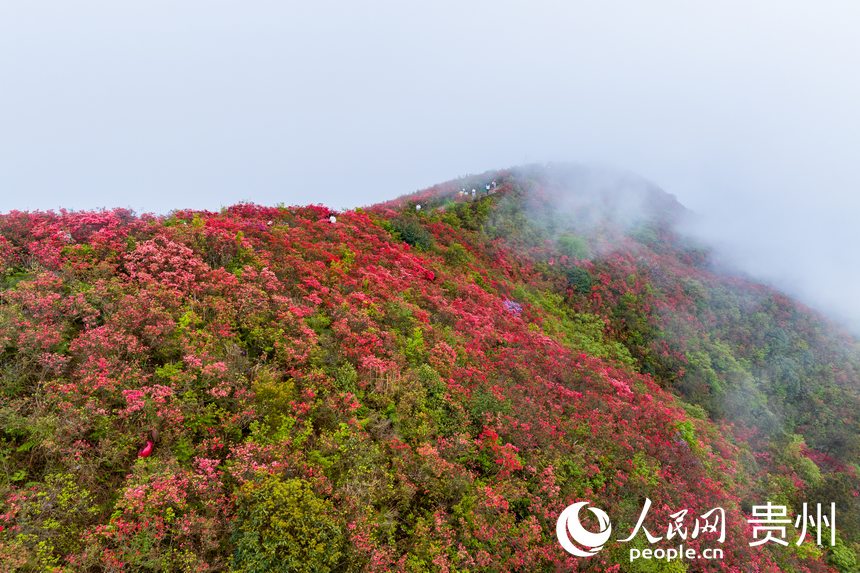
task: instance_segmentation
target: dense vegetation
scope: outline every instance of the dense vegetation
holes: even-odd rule
[[[555,540],[555,520],[565,505],[587,499],[610,512],[617,531],[631,530],[647,497],[654,503],[647,524],[663,534],[673,512],[684,508],[697,515],[719,505],[728,511],[725,559],[706,566],[723,571],[856,571],[860,535],[857,474],[860,359],[856,341],[794,301],[762,285],[710,270],[707,251],[672,231],[683,209],[659,190],[646,190],[648,213],[631,219],[616,209],[631,198],[601,192],[584,204],[559,192],[578,188],[568,174],[534,169],[462,179],[365,210],[332,214],[328,208],[236,205],[218,213],[179,211],[166,217],[136,216],[125,210],[0,215],[0,560],[7,571],[696,571],[697,562],[628,562],[628,545],[612,543],[593,558],[577,559],[564,552]],[[768,500],[799,510],[802,502],[837,502],[838,546],[821,548],[812,543],[750,547],[749,509]],[[713,546],[713,538],[701,537],[688,546]],[[151,456],[139,451],[151,440]]]

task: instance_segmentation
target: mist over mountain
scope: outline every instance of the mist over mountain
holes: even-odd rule
[[[533,206],[535,223],[557,217],[576,220],[582,229],[601,221],[610,221],[628,228],[655,219],[708,251],[708,261],[721,274],[741,275],[766,284],[806,303],[857,336],[860,332],[860,314],[853,291],[855,268],[850,261],[852,254],[839,249],[824,249],[822,245],[852,244],[851,210],[841,212],[835,205],[821,204],[789,185],[780,193],[763,189],[768,201],[793,203],[790,208],[771,207],[771,216],[761,219],[761,213],[768,211],[755,196],[728,191],[722,196],[710,197],[701,203],[701,211],[692,210],[652,181],[631,172],[598,164],[578,164],[569,162],[528,165],[514,168],[513,172],[540,179],[544,190],[551,195],[552,200]]]
[[[729,272],[742,272],[787,293],[826,314],[832,320],[849,329],[856,336],[860,335],[860,312],[854,286],[858,280],[851,246],[857,242],[854,209],[833,203],[822,205],[810,196],[772,197],[766,200],[791,203],[784,209],[771,209],[771,216],[761,216],[769,210],[764,207],[743,207],[747,201],[760,202],[748,196],[728,196],[724,199],[730,205],[722,206],[710,201],[713,211],[696,212],[683,227],[684,232],[711,246],[714,262]]]

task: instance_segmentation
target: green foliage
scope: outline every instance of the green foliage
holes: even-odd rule
[[[590,294],[593,284],[593,278],[589,272],[583,268],[575,266],[572,266],[565,269],[565,273],[568,282],[575,292],[584,295]]]
[[[261,476],[256,480],[248,482],[239,489],[237,500],[237,512],[233,540],[236,547],[232,570],[236,573],[260,573],[269,572],[292,573],[326,573],[335,570],[342,559],[345,537],[331,502],[318,496],[307,481],[297,478],[283,478],[276,476]]]
[[[78,550],[81,545],[81,533],[99,512],[89,491],[77,483],[75,476],[69,473],[53,473],[46,476],[43,483],[34,488],[34,493],[25,497],[15,519],[17,529],[12,542],[32,570],[46,571],[59,565],[63,557]]]
[[[606,482],[606,475],[602,472],[594,472],[589,475],[584,471],[585,461],[581,454],[575,456],[563,458],[556,463],[559,482],[564,484],[568,484],[568,489],[578,495],[587,489],[598,490],[604,486]]]
[[[635,357],[639,359],[645,371],[651,373],[655,373],[651,358],[649,345],[657,337],[657,329],[651,322],[650,318],[644,310],[644,295],[627,291],[622,294],[613,310],[613,318],[623,342]]]
[[[469,404],[469,410],[476,427],[480,428],[484,423],[487,416],[492,418],[497,414],[507,414],[511,412],[511,405],[509,400],[500,399],[490,392],[481,390],[474,393],[471,398]]]
[[[323,334],[328,329],[332,322],[331,318],[322,312],[317,312],[306,318],[306,324],[318,334]]]
[[[405,215],[396,219],[391,223],[396,237],[403,241],[420,250],[428,251],[434,246],[434,239],[431,233],[427,231],[416,216],[412,215],[408,216]]]
[[[290,404],[297,396],[293,380],[282,380],[270,370],[264,369],[259,372],[252,386],[258,411],[272,430],[277,430],[282,424],[290,411]]]
[[[564,234],[559,237],[557,241],[560,253],[569,257],[576,259],[586,259],[590,257],[590,253],[588,244],[582,237],[571,234]]]
[[[630,235],[636,240],[644,245],[651,246],[658,245],[659,239],[656,228],[651,224],[642,224],[630,232]]]
[[[477,231],[481,229],[487,221],[490,216],[493,203],[491,197],[484,197],[471,201],[458,202],[448,208],[442,218],[446,222],[454,227],[458,227],[472,231]]]
[[[660,465],[658,461],[645,455],[643,452],[636,452],[632,458],[633,468],[631,475],[641,479],[646,486],[655,487],[659,484],[659,477]]]
[[[856,552],[846,545],[841,539],[837,538],[837,542],[835,546],[830,549],[827,556],[827,561],[842,573],[853,573],[858,571],[858,560]]]
[[[464,266],[471,262],[473,258],[469,252],[462,244],[454,242],[445,250],[444,255],[445,261],[450,265],[458,267]]]
[[[406,301],[401,299],[391,301],[385,306],[384,323],[402,336],[409,336],[415,327],[416,321],[409,305]]]
[[[184,436],[177,440],[173,447],[174,456],[181,462],[187,462],[192,459],[194,452],[194,447],[190,437]]]
[[[339,390],[349,392],[356,392],[357,388],[356,382],[358,377],[355,369],[353,365],[349,363],[344,363],[335,371],[334,380],[335,385]]]
[[[700,448],[695,429],[692,422],[688,420],[684,420],[676,423],[676,428],[681,439],[688,444],[691,450],[696,451]]]
[[[39,462],[43,454],[42,445],[53,438],[59,425],[59,417],[55,415],[23,415],[12,408],[6,406],[0,408],[0,443],[2,447],[0,455],[6,459],[3,467],[5,471],[0,474],[0,484],[7,481],[18,483],[40,473]],[[14,466],[26,465],[14,471],[10,471]]]
[[[560,338],[566,345],[574,349],[595,356],[613,359],[625,364],[633,365],[635,361],[626,347],[622,344],[609,338],[606,333],[606,324],[602,318],[593,314],[573,311],[566,305],[563,297],[559,294],[548,291],[538,291],[521,287],[514,291],[515,298],[541,308],[548,313],[542,324],[542,330],[548,335]]]
[[[347,247],[344,247],[341,252],[341,256],[339,260],[332,262],[332,267],[340,270],[345,273],[349,271],[354,264],[356,255],[355,252]]]
[[[406,337],[402,345],[404,355],[410,364],[417,365],[424,361],[426,357],[426,348],[423,335],[423,331],[420,327],[416,326],[412,330],[408,337]]]
[[[160,380],[168,382],[180,379],[182,371],[182,364],[177,362],[172,362],[156,367],[155,372],[156,375]]]
[[[714,417],[721,418],[747,420],[755,420],[758,428],[769,433],[781,431],[782,427],[768,407],[768,400],[746,364],[738,360],[729,345],[721,341],[702,341],[699,350],[688,352],[683,376],[676,382],[676,389],[681,392],[686,399],[703,407]]]
[[[787,444],[785,440],[778,440],[774,445],[776,452],[776,458],[791,468],[808,484],[814,487],[820,485],[822,480],[822,475],[820,469],[813,461],[803,454],[803,449],[806,445],[802,435],[793,434],[787,437]]]
[[[19,268],[11,268],[2,273],[2,281],[0,281],[0,286],[3,290],[12,289],[20,282],[31,278],[31,274],[27,270]]]

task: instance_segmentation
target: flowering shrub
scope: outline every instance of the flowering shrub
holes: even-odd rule
[[[725,560],[712,566],[723,571],[828,571],[854,562],[860,528],[856,471],[859,360],[842,337],[807,310],[759,285],[710,273],[699,254],[665,230],[565,229],[560,242],[527,217],[547,197],[541,181],[500,173],[444,185],[369,209],[333,214],[327,207],[265,207],[243,204],[215,212],[178,211],[167,217],[135,216],[127,211],[0,214],[0,461],[0,558],[7,570],[99,571],[481,571],[628,570],[624,552],[607,549],[584,563],[566,554],[555,540],[555,519],[570,502],[588,499],[610,511],[619,530],[634,526],[644,497],[653,500],[651,520],[664,524],[679,507],[699,514],[720,505],[729,513]],[[770,498],[796,506],[803,501],[837,501],[842,525],[838,549],[749,548],[745,510]]]

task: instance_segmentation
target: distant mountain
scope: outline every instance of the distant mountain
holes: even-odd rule
[[[584,166],[563,164],[516,168],[465,177],[364,209],[337,213],[324,206],[270,207],[242,204],[216,212],[177,211],[164,218],[125,211],[7,213],[0,218],[0,558],[7,571],[856,571],[860,536],[859,436],[860,354],[859,343],[813,311],[750,278],[715,271],[708,248],[676,230],[689,213],[671,196],[637,176]],[[837,505],[836,544],[797,543],[799,529],[788,525],[786,542],[753,546],[752,507],[769,502],[788,508],[791,519],[807,504]],[[556,521],[565,506],[585,500],[611,515],[613,539],[592,557],[570,556],[556,540]],[[644,526],[662,538],[683,509],[688,530],[652,547],[723,548],[722,560],[630,560],[630,549],[652,548],[643,532],[624,544],[649,499],[652,503]],[[692,531],[698,517],[716,507],[725,509],[726,541]]]

